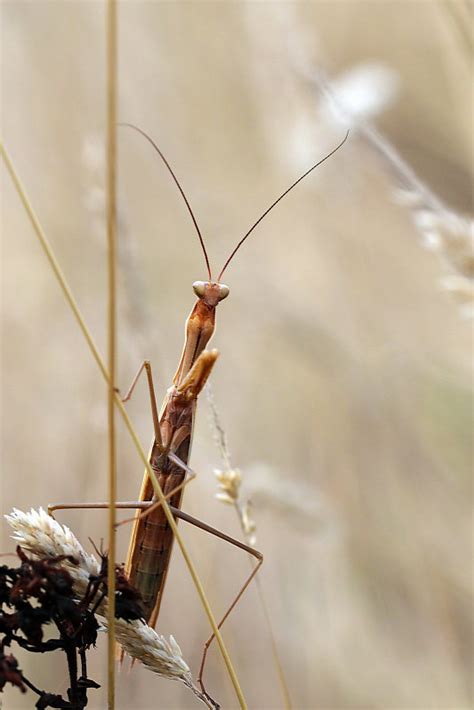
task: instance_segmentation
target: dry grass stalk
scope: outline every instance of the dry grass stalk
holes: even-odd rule
[[[207,385],[206,392],[211,412],[213,428],[216,443],[220,452],[224,465],[223,469],[215,469],[214,473],[218,481],[218,491],[214,497],[222,502],[234,506],[238,516],[241,527],[248,545],[252,546],[256,545],[256,524],[250,513],[251,504],[250,500],[243,501],[241,497],[241,488],[242,476],[240,470],[232,467],[225,431],[220,421],[210,385]]]
[[[461,317],[474,319],[474,222],[471,216],[460,214],[448,207],[418,175],[390,141],[376,128],[375,121],[380,114],[388,110],[395,99],[402,79],[395,70],[381,62],[365,62],[354,65],[338,76],[330,78],[320,64],[317,37],[302,23],[300,14],[293,4],[285,4],[276,15],[277,20],[284,28],[289,58],[298,74],[323,97],[319,105],[320,121],[319,130],[329,125],[333,131],[335,123],[345,129],[350,127],[355,138],[356,132],[371,150],[377,153],[394,179],[396,196],[412,211],[413,222],[422,239],[422,244],[437,254],[446,273],[439,278],[440,287],[449,293],[459,304]],[[467,6],[457,3],[445,3],[444,8],[465,48],[472,50],[472,38],[463,33],[463,22],[468,14]],[[303,154],[308,153],[305,141]]]
[[[213,470],[218,481],[218,491],[215,495],[216,499],[233,506],[238,516],[242,531],[248,545],[254,546],[256,542],[256,524],[250,514],[251,500],[242,500],[241,493],[242,474],[240,470],[232,467],[226,434],[221,422],[212,394],[212,389],[209,383],[206,388],[207,397],[211,412],[211,416],[215,440],[221,455],[224,466],[223,470],[217,469]],[[255,582],[269,632],[273,658],[281,687],[284,703],[286,710],[291,710],[291,700],[273,628],[271,616],[260,579],[257,574]]]
[[[111,710],[115,709],[115,647],[116,625],[116,574],[116,510],[115,506],[117,487],[116,417],[115,400],[117,365],[117,291],[116,287],[117,273],[117,205],[117,120],[118,66],[117,7],[116,0],[108,0],[106,8],[106,125],[107,153],[106,189],[107,255],[107,357],[110,380],[107,395],[108,429],[108,496],[109,500],[108,517],[108,553],[109,559],[107,581],[109,593],[109,602],[107,614],[108,634],[108,706]]]
[[[428,249],[436,253],[444,265],[447,273],[440,280],[441,287],[450,293],[459,304],[462,317],[474,318],[474,220],[448,209],[442,205],[438,207],[424,200],[424,194],[414,189],[407,188],[396,192],[396,199],[411,210],[414,223],[421,235],[423,245]]]
[[[15,509],[5,518],[14,531],[12,537],[21,547],[36,558],[55,557],[59,555],[71,555],[80,563],[76,566],[66,560],[62,564],[72,577],[79,596],[85,592],[90,576],[98,575],[100,571],[100,564],[94,556],[87,553],[69,528],[59,523],[45,512],[43,508],[26,512]],[[149,670],[165,678],[182,682],[208,707],[213,707],[194,683],[191,672],[182,655],[180,647],[172,636],[168,640],[142,621],[127,622],[121,619],[115,619],[115,635],[124,650],[134,659],[139,661]],[[107,616],[108,603],[106,598],[96,612],[103,617]],[[107,624],[104,618],[104,629]]]
[[[262,502],[278,510],[280,514],[286,514],[292,516],[292,524],[311,531],[316,523],[326,527],[330,526],[325,504],[314,488],[299,482],[297,491],[292,484],[278,476],[277,472],[262,464],[252,466],[251,484],[246,487],[253,498],[243,499],[241,493],[242,473],[239,469],[232,466],[225,431],[221,423],[209,384],[207,390],[215,439],[223,461],[223,469],[215,469],[214,473],[218,482],[218,491],[215,495],[216,499],[228,505],[233,505],[238,515],[240,524],[248,544],[256,545],[256,523],[251,514],[254,495]]]
[[[314,73],[313,81],[322,92],[328,108],[332,109],[333,115],[344,127],[350,126],[358,131],[369,147],[375,151],[385,162],[396,183],[395,194],[397,201],[410,209],[415,227],[422,237],[422,244],[427,248],[437,253],[447,273],[439,279],[441,288],[449,292],[460,305],[460,312],[463,317],[474,318],[474,220],[469,216],[460,214],[449,208],[442,201],[401,156],[393,144],[377,130],[371,121],[371,111],[364,112],[356,102],[353,104],[339,100],[337,80],[330,82],[322,71]],[[375,93],[376,87],[370,85],[370,75],[364,93],[370,95],[371,88]]]

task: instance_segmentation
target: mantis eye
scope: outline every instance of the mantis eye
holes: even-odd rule
[[[223,284],[219,284],[219,300],[223,300],[224,299],[229,295],[230,291],[229,287]]]
[[[230,290],[226,285],[213,282],[197,281],[193,283],[193,290],[196,295],[210,306],[215,307],[218,303],[229,295]]]
[[[199,298],[203,298],[205,293],[206,282],[201,281],[197,281],[193,283],[193,288],[194,292]]]

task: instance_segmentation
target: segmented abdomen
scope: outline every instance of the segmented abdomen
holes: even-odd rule
[[[174,538],[171,529],[161,506],[143,519],[136,522],[134,534],[135,547],[127,569],[131,583],[140,590],[145,613],[145,619],[151,625],[155,625],[159,609]],[[185,474],[182,469],[165,457],[154,447],[151,458],[151,465],[156,474],[164,494],[166,495],[183,482]],[[148,476],[141,490],[140,500],[152,500],[154,496],[153,486]],[[189,442],[184,441],[175,454],[186,463],[188,455]],[[181,503],[183,488],[168,499],[168,504],[179,509]]]

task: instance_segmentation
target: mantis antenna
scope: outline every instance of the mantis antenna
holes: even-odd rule
[[[198,236],[204,256],[209,277],[209,280],[212,281],[210,263],[201,232],[194,214],[189,202],[174,172],[166,158],[158,146],[147,133],[135,125],[130,123],[120,123],[119,126],[132,128],[146,138],[159,155],[170,173],[182,196],[192,220]]]
[[[275,200],[263,213],[240,240],[225,263],[217,279],[219,283],[224,272],[237,252],[249,236],[257,226],[272,209],[299,183],[315,169],[323,163],[341,148],[348,138],[349,129],[342,141],[330,152],[326,156],[320,160],[302,175]]]
[[[310,168],[286,189],[262,214],[254,223],[240,240],[226,261],[216,281],[219,283],[225,271],[239,249],[258,225],[279,202],[308,175],[333,155],[343,146],[347,139],[350,131],[348,129],[343,140],[331,151]],[[212,277],[209,259],[201,232],[194,214],[189,202],[174,172],[166,158],[158,146],[147,133],[135,125],[130,123],[120,123],[119,126],[129,127],[141,134],[153,147],[159,155],[170,173],[182,196],[192,220],[198,236],[204,256],[210,281],[212,281]]]

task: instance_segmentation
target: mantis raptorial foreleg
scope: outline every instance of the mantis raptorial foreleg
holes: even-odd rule
[[[175,432],[175,443],[174,447],[164,444],[160,425],[152,372],[152,366],[148,360],[144,360],[140,366],[126,394],[121,401],[125,403],[130,400],[136,386],[143,371],[146,371],[155,436],[152,446],[152,452],[154,447],[186,474],[186,478],[165,495],[165,500],[169,499],[194,479],[196,475],[186,462],[175,455],[173,448],[177,449],[176,440],[179,440],[180,431]],[[204,350],[199,355],[191,368],[177,388],[177,392],[184,398],[187,404],[192,406],[206,382],[218,355],[217,350],[209,351]],[[160,507],[161,503],[157,502],[134,519],[142,520],[150,515]],[[188,433],[188,423],[181,428],[185,437]],[[166,399],[161,413],[166,412]],[[121,523],[129,522],[129,518]]]
[[[159,423],[159,418],[151,364],[149,360],[144,360],[141,364],[137,372],[132,381],[130,386],[122,400],[123,403],[129,402],[141,375],[145,370],[147,377],[147,381],[154,428],[155,444],[164,452],[166,451],[162,440],[161,430]],[[196,474],[189,466],[174,455],[171,451],[168,451],[168,457],[172,461],[186,473],[187,477],[173,489],[165,495],[165,500],[169,500],[172,496],[183,488],[195,478]],[[161,505],[160,501],[158,501],[138,515],[120,522],[117,527],[132,521],[137,517],[143,519],[154,512]]]
[[[134,390],[144,369],[146,372],[152,413],[152,417],[154,428],[155,440],[159,446],[163,447],[161,431],[159,424],[159,418],[156,400],[151,364],[149,360],[144,360],[140,366],[126,394],[122,399],[123,404],[127,402],[131,399]]]
[[[263,562],[263,554],[259,551],[226,534],[221,531],[173,506],[169,506],[170,510],[175,517],[180,519],[235,546],[251,555],[257,559],[257,564],[248,576],[239,591],[218,623],[216,628],[220,629],[243,595]],[[51,516],[56,510],[75,509],[107,509],[110,504],[102,502],[94,502],[82,504],[59,504],[52,506],[48,506],[48,512]],[[121,501],[114,504],[117,509],[138,509],[144,511],[156,507],[156,503],[144,501]],[[202,691],[207,695],[203,681],[203,676],[208,650],[215,637],[213,633],[205,643],[198,678]]]

